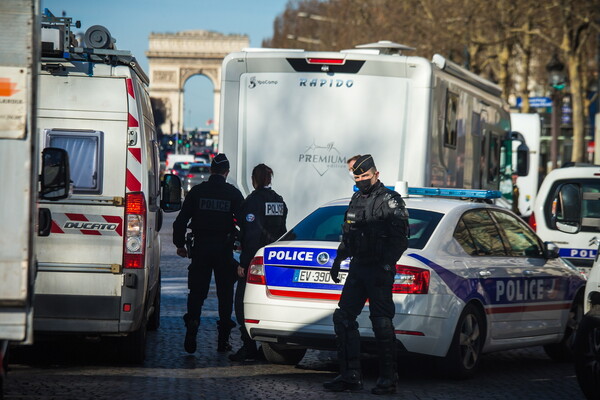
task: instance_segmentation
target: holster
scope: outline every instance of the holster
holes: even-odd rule
[[[188,258],[192,259],[192,252],[194,241],[194,237],[192,232],[188,232],[186,235],[186,240],[185,245],[188,256]]]

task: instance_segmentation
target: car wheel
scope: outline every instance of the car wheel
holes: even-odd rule
[[[458,321],[447,355],[442,361],[442,366],[446,375],[456,379],[465,379],[471,377],[475,372],[479,366],[485,335],[485,320],[478,308],[469,303],[464,309]]]
[[[275,364],[291,365],[295,365],[299,363],[303,358],[307,350],[308,349],[302,348],[281,348],[275,344],[263,342],[262,345],[263,352],[265,357],[268,362]]]
[[[160,326],[160,317],[161,295],[161,273],[159,272],[158,282],[157,285],[158,285],[153,304],[153,311],[149,318],[148,323],[148,328],[147,326],[148,331],[156,331]]]
[[[596,307],[586,314],[583,318],[579,326],[576,334],[574,351],[575,369],[577,378],[581,389],[585,396],[589,400],[595,400],[600,399],[600,307]]]
[[[578,295],[571,307],[563,339],[558,343],[543,346],[546,353],[552,360],[559,362],[573,361],[574,355],[573,355],[577,329],[583,318],[583,299],[581,295]]]
[[[127,335],[121,342],[121,348],[126,362],[134,364],[140,364],[144,362],[146,353],[147,331],[147,322],[143,320],[141,326],[135,331]]]

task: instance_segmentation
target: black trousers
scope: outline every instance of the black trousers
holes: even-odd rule
[[[187,312],[189,320],[200,320],[202,306],[208,295],[213,272],[214,272],[218,302],[219,321],[231,321],[231,317],[233,306],[234,286],[236,278],[236,266],[233,259],[231,243],[222,237],[195,237],[194,246],[192,253],[192,261],[188,268],[188,286],[189,292],[187,302]]]
[[[338,306],[348,317],[354,320],[361,312],[368,298],[369,302],[370,317],[385,317],[393,320],[395,313],[395,307],[392,296],[392,286],[394,281],[395,271],[393,265],[389,270],[385,270],[383,265],[373,264],[364,264],[353,260],[350,267],[349,273],[344,286]]]

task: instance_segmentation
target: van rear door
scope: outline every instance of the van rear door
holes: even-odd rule
[[[73,194],[70,199],[44,204],[51,209],[53,220],[50,236],[38,239],[39,271],[36,286],[36,302],[35,329],[45,331],[117,331],[121,304],[122,268],[127,147],[128,107],[125,78],[78,76],[56,76],[44,74],[40,78],[39,128],[42,134],[42,147],[57,147],[66,149],[69,153]]]

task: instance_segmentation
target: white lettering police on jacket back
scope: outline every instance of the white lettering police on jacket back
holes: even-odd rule
[[[268,202],[266,203],[265,204],[265,216],[283,216],[284,214],[284,203],[280,202]]]

